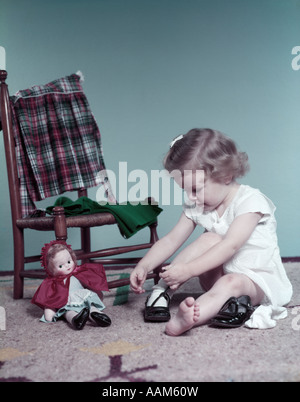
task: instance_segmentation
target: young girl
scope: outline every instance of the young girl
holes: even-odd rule
[[[284,306],[291,300],[292,288],[282,264],[277,243],[276,226],[274,215],[275,208],[272,202],[258,190],[238,183],[236,179],[243,176],[248,169],[247,154],[238,151],[233,141],[218,131],[207,129],[194,129],[173,141],[164,162],[165,167],[178,185],[184,189],[189,200],[184,206],[182,215],[173,229],[153,246],[132,272],[131,277],[131,289],[138,294],[145,292],[142,287],[148,272],[162,264],[178,250],[189,237],[198,224],[206,230],[201,236],[178,254],[170,265],[166,266],[160,275],[161,279],[146,302],[145,319],[151,321],[166,321],[170,320],[169,303],[171,294],[190,278],[198,276],[202,289],[206,291],[198,298],[188,297],[180,304],[178,312],[166,325],[166,334],[173,336],[179,335],[194,327],[207,323],[214,319],[214,323],[222,326],[235,327],[245,324],[252,328],[270,328],[276,325],[275,320],[286,317],[287,312]]]
[[[112,323],[109,317],[101,312],[104,308],[102,290],[108,290],[105,272],[101,264],[90,263],[77,266],[76,255],[69,245],[62,241],[52,241],[43,247],[41,255],[41,265],[46,269],[47,277],[42,283],[36,292],[32,300],[33,303],[44,309],[44,314],[40,321],[47,322],[53,322],[63,316],[75,330],[82,330],[89,318],[94,325],[104,327],[108,326]]]

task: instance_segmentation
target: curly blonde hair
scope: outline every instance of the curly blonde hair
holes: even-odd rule
[[[183,173],[186,170],[203,170],[206,176],[217,182],[224,182],[228,177],[232,177],[232,180],[244,176],[249,169],[248,160],[248,155],[244,152],[239,152],[233,140],[217,130],[213,130],[208,128],[202,129],[195,128],[191,130],[186,134],[180,137],[177,141],[173,141],[171,148],[164,158],[164,168],[170,172],[178,170]]]

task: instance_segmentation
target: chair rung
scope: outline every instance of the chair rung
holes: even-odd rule
[[[43,279],[46,277],[46,273],[42,270],[25,270],[20,273],[20,276],[24,278],[28,278]],[[130,282],[129,278],[122,278],[124,279],[119,279],[111,281],[108,281],[108,285],[109,289],[116,288],[116,287],[125,286],[130,284]],[[151,273],[147,275],[147,279],[152,279],[156,277],[157,276],[155,273]]]
[[[123,278],[125,279],[120,279],[112,281],[108,281],[108,285],[109,289],[111,289],[122,286],[126,286],[130,284],[130,279],[128,278]],[[147,275],[147,279],[152,279],[156,277],[156,274],[154,273],[152,273]]]
[[[122,254],[134,251],[143,250],[152,247],[153,243],[145,243],[143,244],[131,246],[126,246],[111,248],[100,250],[99,251],[85,252],[82,251],[78,252],[77,257],[79,259],[85,259],[96,258],[114,255]]]
[[[43,279],[47,276],[46,275],[45,271],[40,269],[35,269],[37,270],[25,270],[20,272],[20,276],[24,278],[30,278]]]

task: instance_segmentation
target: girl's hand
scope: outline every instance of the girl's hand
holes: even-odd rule
[[[189,279],[191,278],[191,277],[187,271],[187,267],[185,263],[176,263],[167,266],[163,268],[163,272],[160,275],[160,276],[172,290],[176,290],[185,282]]]
[[[132,272],[130,276],[130,286],[133,291],[138,294],[144,293],[145,291],[142,287],[146,279],[148,273],[146,268],[137,266]]]

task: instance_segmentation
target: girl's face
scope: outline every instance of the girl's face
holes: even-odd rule
[[[53,276],[64,276],[69,274],[74,270],[75,266],[74,262],[68,250],[62,250],[58,252],[57,253],[51,261],[51,266],[53,274]]]
[[[226,202],[228,196],[230,191],[230,186],[227,185],[230,183],[220,183],[204,177],[204,171],[200,170],[195,172],[191,171],[185,171],[183,175],[173,175],[175,182],[185,191],[188,198],[191,202],[196,203],[197,206],[205,212],[216,210],[222,205]]]

